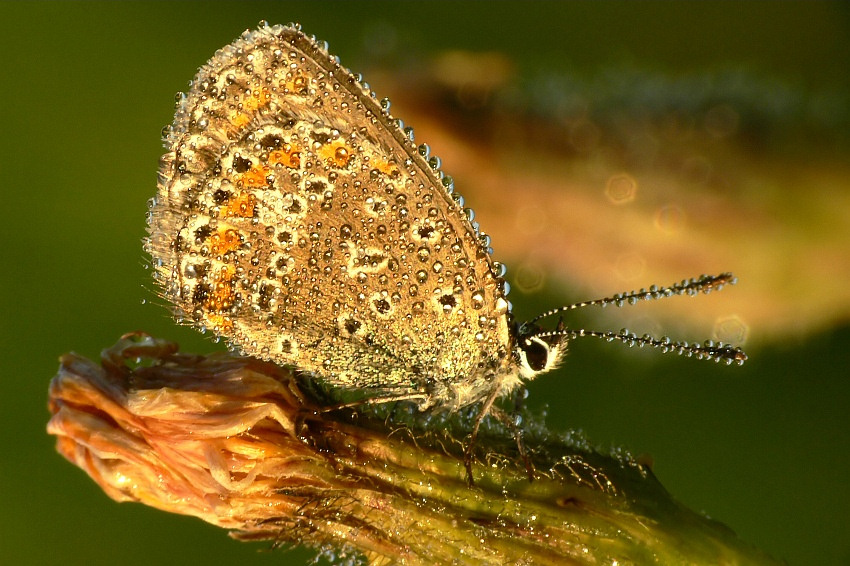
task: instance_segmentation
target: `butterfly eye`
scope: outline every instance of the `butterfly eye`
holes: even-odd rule
[[[542,340],[535,338],[525,340],[525,344],[521,347],[525,354],[525,360],[528,367],[535,372],[539,372],[545,368],[549,359],[550,353],[550,348]]]

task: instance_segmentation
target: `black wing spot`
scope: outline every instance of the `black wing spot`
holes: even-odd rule
[[[248,171],[251,167],[252,163],[249,159],[244,158],[239,155],[235,155],[233,159],[233,170],[238,173],[244,173]]]

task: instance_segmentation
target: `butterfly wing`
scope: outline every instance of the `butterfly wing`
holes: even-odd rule
[[[179,98],[173,126],[166,133],[157,194],[151,205],[147,243],[164,296],[175,304],[179,319],[214,332],[248,354],[315,373],[334,385],[400,392],[439,391],[477,378],[511,357],[509,309],[501,279],[476,229],[412,140],[365,86],[318,43],[294,27],[262,26],[220,50],[198,73],[187,95]]]

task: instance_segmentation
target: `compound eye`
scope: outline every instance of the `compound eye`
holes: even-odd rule
[[[550,351],[549,347],[545,343],[538,339],[529,339],[522,347],[525,354],[527,364],[530,369],[536,372],[545,369],[549,359]]]

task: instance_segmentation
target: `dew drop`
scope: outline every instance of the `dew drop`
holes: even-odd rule
[[[473,308],[477,310],[482,308],[484,305],[484,293],[480,290],[473,293],[471,297],[472,301]]]

